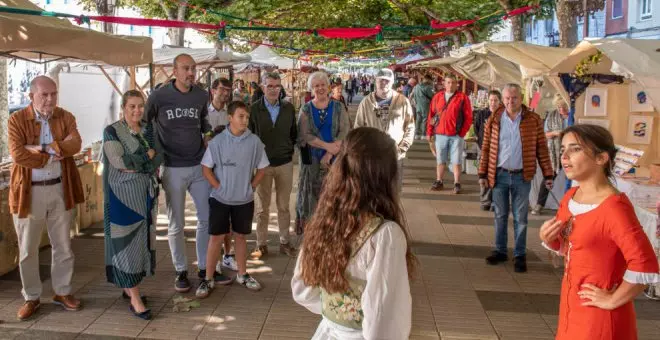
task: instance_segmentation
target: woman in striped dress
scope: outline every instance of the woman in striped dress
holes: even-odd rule
[[[144,106],[144,99],[139,91],[131,90],[123,95],[121,104],[123,113],[121,119],[104,129],[103,143],[104,221],[106,274],[108,281],[123,289],[123,297],[130,300],[130,310],[137,316],[144,319],[151,319],[151,314],[139,292],[138,285],[146,275],[154,275],[155,265],[155,233],[158,191],[156,171],[162,161],[163,155],[152,128],[143,120]]]

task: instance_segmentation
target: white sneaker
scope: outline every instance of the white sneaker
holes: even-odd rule
[[[238,271],[237,263],[235,257],[235,255],[224,255],[222,261],[221,266],[231,270],[234,271]],[[220,263],[217,265],[220,266]]]
[[[244,276],[237,275],[236,280],[238,283],[250,290],[257,291],[261,290],[262,287],[258,281],[248,274],[242,275]]]
[[[196,296],[199,298],[204,298],[208,297],[211,292],[214,288],[214,280],[205,280],[205,279],[201,281],[199,286],[197,290],[196,291]]]

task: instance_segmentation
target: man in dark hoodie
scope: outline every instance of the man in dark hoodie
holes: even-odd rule
[[[208,230],[210,185],[204,178],[200,163],[205,152],[206,145],[213,132],[208,120],[208,93],[195,85],[196,63],[190,55],[180,54],[174,59],[173,68],[175,79],[165,84],[150,95],[145,109],[147,118],[156,130],[156,134],[164,148],[164,164],[161,174],[162,184],[165,191],[169,221],[168,230],[168,240],[176,273],[175,288],[178,292],[187,292],[192,287],[187,277],[188,271],[184,231],[185,223],[185,208],[186,192],[190,193],[196,208],[197,226],[196,241],[199,278],[205,278],[206,256],[209,238]],[[217,277],[216,280],[223,281],[222,277]]]

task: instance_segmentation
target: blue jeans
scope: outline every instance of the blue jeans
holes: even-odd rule
[[[531,188],[531,181],[524,181],[522,173],[511,174],[505,171],[497,170],[496,183],[492,191],[492,202],[495,212],[495,249],[498,253],[507,254],[507,247],[508,217],[511,201],[514,224],[515,242],[514,253],[514,257],[526,255],[526,236],[528,220],[529,196]]]

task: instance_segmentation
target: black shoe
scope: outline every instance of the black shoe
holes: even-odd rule
[[[232,283],[233,282],[233,278],[216,271],[214,271],[214,282],[223,285],[227,285]],[[206,280],[206,270],[199,270],[198,275],[199,279]]]
[[[505,262],[509,259],[507,254],[500,253],[496,251],[493,251],[491,255],[486,258],[486,260],[487,264],[492,265],[497,265],[498,263]]]
[[[461,191],[461,184],[459,183],[455,183],[454,186],[453,193],[455,194],[459,194]]]
[[[524,256],[518,256],[514,258],[514,271],[518,273],[522,273],[527,272],[527,269],[526,256],[522,255]]]
[[[443,182],[438,180],[435,180],[431,187],[431,191],[439,191],[443,189]]]
[[[175,290],[178,292],[184,293],[189,291],[191,289],[191,285],[189,280],[187,277],[187,271],[183,271],[179,272],[176,272],[175,286]]]
[[[132,298],[124,292],[122,292],[122,298],[126,300],[130,300]],[[142,303],[146,305],[147,303],[147,297],[145,296],[141,296]]]
[[[488,206],[482,205],[481,208],[482,211],[489,211],[491,210],[491,206]]]
[[[144,320],[149,320],[152,318],[151,311],[150,309],[146,309],[145,311],[140,313],[136,312],[133,306],[131,305],[129,308],[130,310],[135,316]]]

